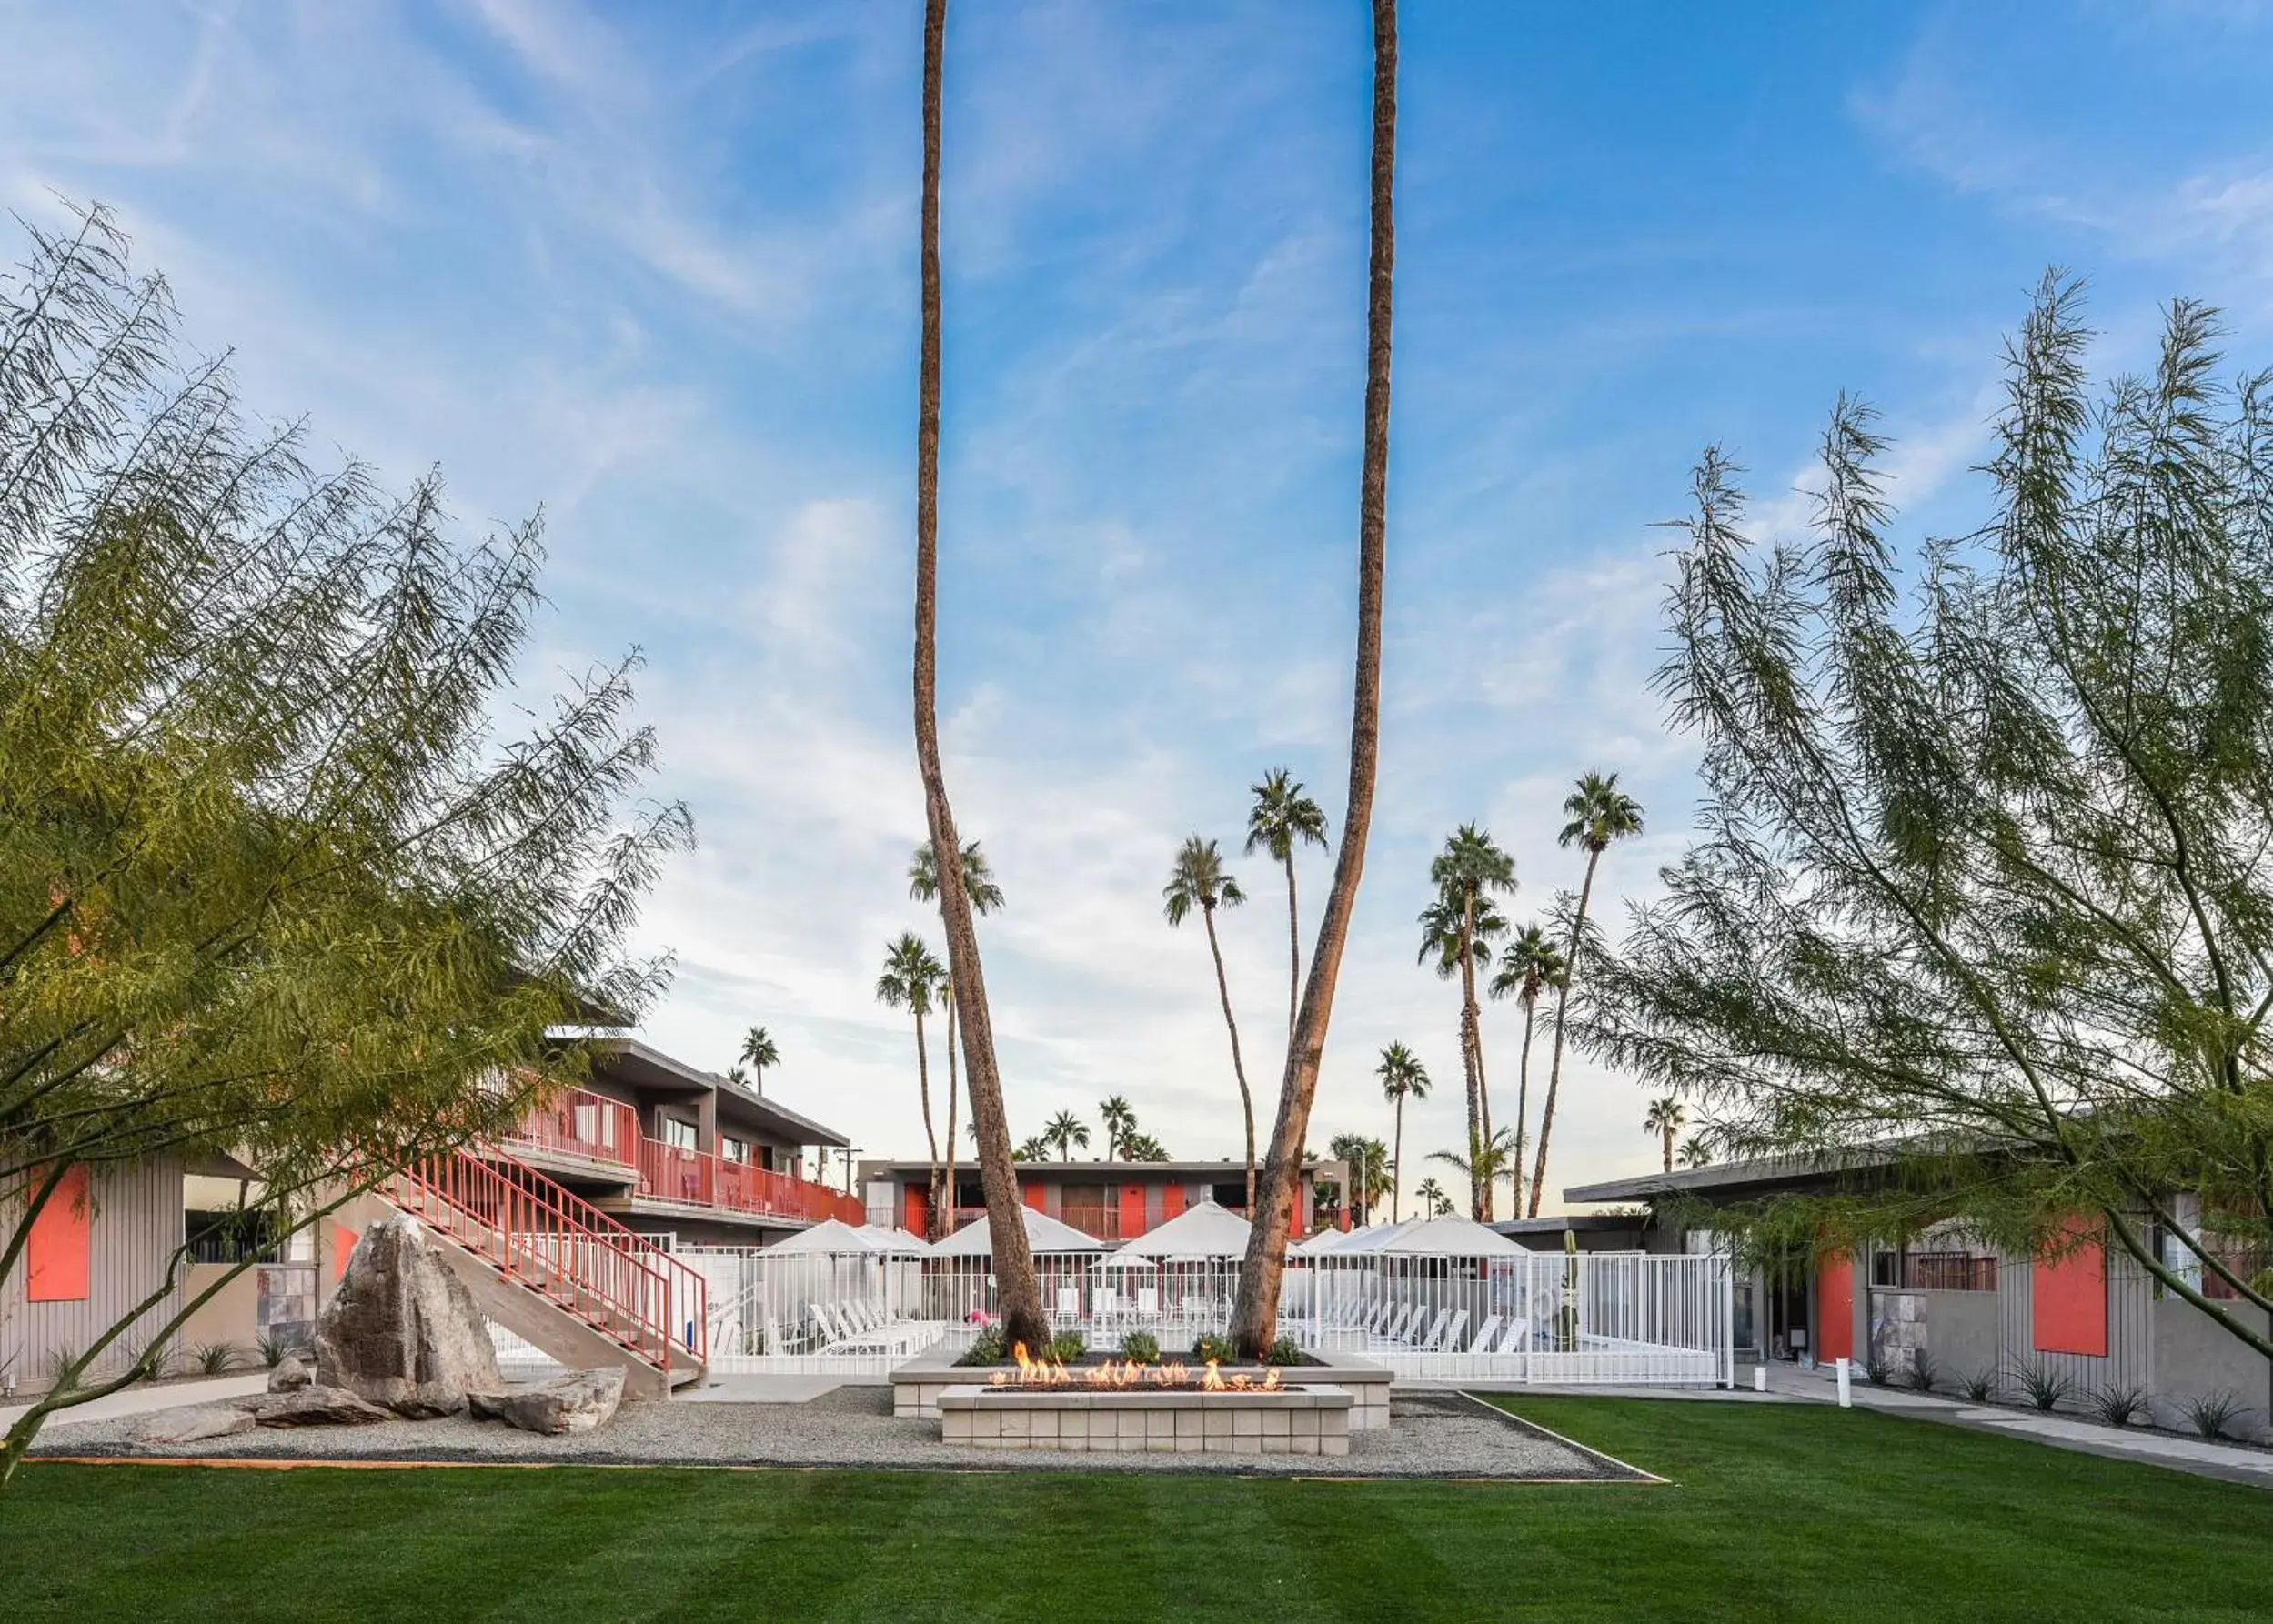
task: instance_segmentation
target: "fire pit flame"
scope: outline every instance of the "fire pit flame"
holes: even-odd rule
[[[1145,1367],[1133,1360],[1108,1360],[1076,1376],[1062,1361],[1032,1358],[1023,1342],[1013,1345],[1016,1371],[996,1370],[988,1378],[991,1387],[1043,1387],[1081,1385],[1099,1389],[1118,1389],[1146,1386],[1167,1388],[1182,1388],[1195,1386],[1205,1391],[1281,1390],[1281,1372],[1272,1368],[1260,1382],[1243,1372],[1225,1378],[1214,1359],[1208,1359],[1196,1380],[1191,1368],[1180,1361]]]

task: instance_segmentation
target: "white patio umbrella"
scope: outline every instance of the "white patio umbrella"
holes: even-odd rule
[[[1252,1230],[1248,1221],[1211,1199],[1201,1202],[1143,1235],[1125,1243],[1113,1261],[1229,1259],[1245,1257]]]
[[[1063,1254],[1104,1251],[1102,1242],[1033,1208],[1021,1208],[1021,1214],[1031,1250],[1036,1254]],[[935,1258],[975,1258],[991,1256],[990,1218],[982,1218],[932,1246],[928,1255]]]
[[[880,1255],[900,1258],[919,1258],[931,1255],[932,1245],[904,1228],[869,1225],[853,1231]]]
[[[872,1257],[878,1254],[878,1248],[862,1231],[833,1218],[789,1237],[765,1250],[775,1255],[820,1255]]]
[[[1424,1220],[1413,1220],[1396,1227],[1397,1232],[1373,1248],[1388,1255],[1469,1258],[1525,1256],[1524,1249],[1497,1232],[1467,1218],[1448,1217]]]

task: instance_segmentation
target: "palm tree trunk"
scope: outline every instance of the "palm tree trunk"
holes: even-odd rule
[[[957,1057],[958,1025],[951,987],[946,997],[946,1050],[949,1076],[949,1097],[947,1112],[944,1191],[940,1234],[946,1235],[954,1232],[957,1204],[957,1142],[956,1138],[959,1078]]]
[[[1401,1093],[1395,1101],[1394,1131],[1394,1148],[1393,1154],[1393,1225],[1401,1220],[1402,1169],[1402,1118],[1403,1097]]]
[[[1229,1032],[1235,1075],[1241,1095],[1245,1130],[1247,1211],[1252,1223],[1255,1207],[1256,1187],[1256,1147],[1253,1112],[1250,1088],[1244,1077],[1239,1038],[1228,993],[1228,985],[1213,921],[1213,907],[1203,907],[1202,912],[1218,984],[1220,999]]]
[[[1674,1134],[1672,1128],[1668,1128],[1663,1131],[1663,1160],[1664,1171],[1669,1174],[1673,1170]]]
[[[1591,896],[1591,887],[1601,850],[1591,850],[1574,919],[1564,977],[1558,990],[1550,1078],[1543,1107],[1541,1136],[1535,1159],[1527,1217],[1537,1218],[1547,1163],[1551,1131],[1559,1087],[1560,1067],[1564,1048],[1564,1019],[1569,991],[1577,969],[1577,951]]]
[[[1523,1164],[1527,1122],[1528,1058],[1532,1040],[1536,996],[1524,998],[1524,1023],[1523,1043],[1519,1062],[1518,1115],[1515,1129],[1513,1175],[1512,1212],[1523,1213],[1525,1178]]]
[[[1243,1355],[1259,1358],[1274,1339],[1285,1253],[1298,1196],[1302,1153],[1315,1098],[1340,965],[1363,868],[1378,765],[1383,596],[1385,555],[1394,240],[1393,192],[1397,45],[1395,0],[1374,0],[1373,85],[1367,365],[1359,518],[1358,617],[1354,667],[1349,792],[1333,883],[1323,909],[1294,1033],[1290,1041],[1269,1157],[1263,1169],[1241,1280],[1232,1335]]]
[[[940,1169],[939,1147],[928,1088],[928,1046],[925,1036],[923,1013],[919,1007],[914,1014],[914,1027],[919,1062],[920,1098],[930,1156],[927,1226],[927,1238],[936,1239],[940,1233],[938,1223],[939,1187]]]
[[[936,865],[953,994],[960,1011],[969,1093],[988,1211],[998,1300],[1006,1338],[1039,1347],[1047,1341],[1047,1327],[1023,1220],[971,905],[958,857],[962,849],[947,795],[937,730],[937,503],[940,415],[941,309],[939,238],[939,201],[947,0],[926,0],[922,97],[923,148],[920,219],[920,329],[917,486],[917,539],[913,688],[916,744],[932,849],[947,857]]]
[[[1295,1027],[1300,980],[1300,947],[1296,878],[1291,842],[1284,863],[1289,909],[1290,953],[1289,1038],[1291,1042]]]
[[[1483,1153],[1490,1143],[1491,1128],[1484,1082],[1480,1029],[1480,1010],[1475,992],[1473,927],[1476,898],[1472,893],[1463,903],[1463,919],[1459,955],[1463,999],[1461,1034],[1468,1092],[1471,1151],[1472,1218],[1487,1222],[1494,1212],[1493,1182]]]

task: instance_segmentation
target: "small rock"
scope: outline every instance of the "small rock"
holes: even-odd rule
[[[265,1395],[252,1401],[250,1407],[259,1427],[277,1428],[318,1425],[365,1425],[395,1418],[389,1412],[345,1389],[312,1384],[288,1393]]]
[[[267,1389],[272,1393],[285,1393],[305,1388],[313,1383],[313,1374],[297,1354],[287,1356],[271,1370]]]
[[[145,1442],[179,1444],[228,1436],[250,1430],[257,1424],[253,1414],[246,1408],[215,1406],[199,1406],[164,1411],[147,1418],[138,1428],[138,1437]]]
[[[547,1381],[519,1385],[493,1393],[468,1392],[468,1408],[477,1418],[497,1419],[527,1431],[555,1435],[592,1430],[612,1418],[621,1402],[625,1372],[619,1368],[576,1371]]]

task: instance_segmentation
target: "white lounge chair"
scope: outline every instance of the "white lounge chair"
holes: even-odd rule
[[[1440,1346],[1443,1331],[1450,1322],[1452,1316],[1452,1309],[1439,1310],[1425,1337],[1416,1337],[1414,1344],[1417,1350],[1424,1352],[1436,1351]]]
[[[1479,1354],[1487,1354],[1492,1351],[1493,1344],[1502,1327],[1503,1319],[1499,1314],[1493,1314],[1486,1318],[1468,1351]]]
[[[1464,1335],[1469,1319],[1468,1310],[1457,1309],[1453,1312],[1449,1322],[1439,1329],[1433,1329],[1427,1351],[1450,1352],[1458,1350],[1464,1338]]]
[[[1516,1317],[1511,1318],[1502,1338],[1498,1351],[1502,1353],[1528,1351],[1530,1339],[1530,1321],[1527,1318]]]

